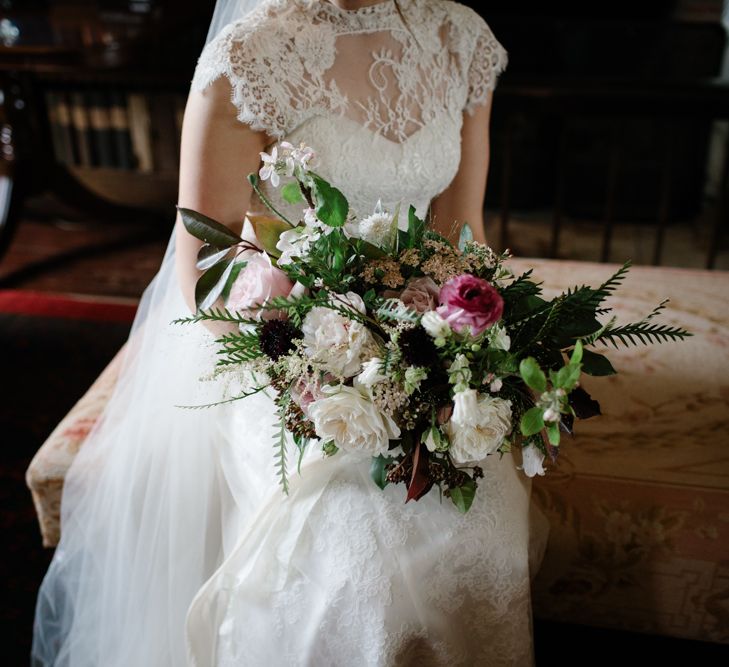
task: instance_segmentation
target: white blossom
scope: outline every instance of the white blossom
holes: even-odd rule
[[[500,447],[511,430],[511,405],[510,401],[484,394],[478,394],[473,388],[455,394],[453,414],[445,427],[451,443],[448,451],[455,463],[466,463],[482,460]]]
[[[291,229],[288,229],[281,233],[275,247],[282,252],[276,263],[281,266],[291,263],[292,259],[299,257],[306,257],[310,250],[311,246],[320,236],[318,230],[305,226],[300,225]]]
[[[260,155],[263,165],[259,171],[260,178],[264,181],[270,179],[272,187],[278,187],[280,179],[276,169],[279,158],[278,157],[278,148],[274,144],[270,155],[262,151]]]
[[[447,370],[449,378],[449,383],[454,384],[454,391],[457,393],[463,392],[468,389],[470,380],[472,379],[472,371],[470,370],[468,358],[463,354],[458,354]]]
[[[370,243],[379,247],[385,246],[389,237],[394,217],[393,215],[383,209],[381,201],[379,199],[372,214],[360,220],[347,223],[345,227],[348,234],[353,237],[362,239]]]
[[[363,363],[361,372],[357,377],[358,382],[369,388],[378,383],[387,379],[387,376],[381,372],[383,361],[380,357],[375,356]]]
[[[494,324],[489,331],[489,338],[491,347],[501,350],[508,351],[511,345],[511,340],[504,326],[500,324]]]
[[[541,450],[533,444],[530,444],[522,448],[522,458],[523,464],[522,468],[525,474],[529,477],[533,477],[536,475],[544,475],[545,471],[542,465],[545,457]]]
[[[440,314],[433,310],[424,313],[420,321],[421,325],[432,338],[446,338],[450,335],[451,331],[450,325],[444,320]]]

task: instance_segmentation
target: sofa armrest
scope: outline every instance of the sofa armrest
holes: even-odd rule
[[[115,387],[126,346],[124,345],[95,381],[56,427],[36,453],[26,472],[26,483],[30,489],[37,514],[44,547],[54,547],[60,539],[60,506],[65,475],[88,434],[105,408]]]

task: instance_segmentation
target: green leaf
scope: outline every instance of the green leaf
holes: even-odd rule
[[[177,206],[177,210],[180,212],[184,226],[191,235],[212,245],[222,248],[227,247],[242,242],[242,238],[227,227],[203,214],[193,210]]]
[[[584,351],[582,342],[578,340],[575,345],[570,358],[570,364],[579,364],[582,360]]]
[[[458,487],[450,488],[450,497],[460,512],[465,513],[468,511],[475,497],[476,487],[474,480],[470,479],[460,486]]]
[[[581,372],[581,364],[574,364],[570,363],[563,367],[555,374],[553,383],[556,388],[561,388],[568,392],[572,390],[579,380]]]
[[[237,262],[234,262],[229,276],[222,292],[222,296],[225,301],[228,299],[232,286],[238,277],[240,273],[247,265],[247,261],[241,261]]]
[[[546,429],[549,441],[553,446],[558,446],[560,442],[560,433],[559,426],[558,422],[546,423]]]
[[[604,376],[616,374],[616,371],[609,360],[603,355],[587,350],[583,350],[582,370],[587,374],[593,376]]]
[[[341,227],[345,224],[349,210],[349,205],[345,197],[342,192],[317,175],[313,175],[313,179],[315,187],[315,194],[316,204],[315,211],[318,218],[325,224],[331,227]]]
[[[532,357],[527,357],[521,361],[519,368],[520,374],[527,386],[536,391],[541,393],[545,391],[547,386],[545,373],[540,368],[538,362]]]
[[[407,247],[411,248],[415,246],[422,233],[425,228],[425,222],[417,217],[415,207],[411,204],[408,210],[408,240]]]
[[[298,182],[297,181],[285,184],[281,189],[281,196],[288,204],[296,204],[304,201]]]
[[[214,265],[200,276],[195,287],[195,298],[196,306],[198,311],[204,310],[211,307],[222,293],[230,273],[233,267],[233,258],[232,257]]]
[[[231,252],[231,248],[229,247],[222,248],[205,243],[198,252],[197,259],[196,268],[202,271],[207,270]]]
[[[392,252],[396,251],[397,249],[399,237],[399,224],[400,204],[398,201],[393,217],[390,229],[387,247]]]
[[[544,427],[543,412],[542,408],[534,406],[524,414],[521,419],[520,426],[521,433],[525,436],[529,436],[537,433]]]
[[[374,482],[380,489],[384,489],[389,483],[386,478],[387,472],[385,468],[386,465],[394,461],[393,457],[386,457],[382,455],[378,455],[377,457],[373,457],[372,460],[370,470],[370,475]]]
[[[356,240],[358,251],[368,259],[378,259],[387,256],[387,253],[381,248],[369,242],[362,239]]]
[[[292,225],[282,220],[265,216],[261,216],[249,215],[248,217],[253,227],[258,240],[268,255],[276,258],[281,256],[281,251],[275,248],[281,234],[285,231],[292,229]]]

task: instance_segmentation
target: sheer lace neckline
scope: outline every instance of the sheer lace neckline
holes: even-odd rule
[[[338,14],[353,15],[391,13],[396,13],[395,0],[381,0],[371,4],[349,9],[340,6],[331,0],[320,0],[314,3],[328,8],[331,11]],[[401,4],[407,0],[400,0]]]
[[[397,4],[393,0],[385,0],[372,4],[350,9],[340,7],[330,0],[294,0],[294,2],[318,22],[325,22],[337,27],[338,31],[354,32],[363,31],[374,31],[384,29],[391,29],[393,20],[402,21],[397,5],[405,12],[409,6],[414,4],[417,0],[398,0]]]

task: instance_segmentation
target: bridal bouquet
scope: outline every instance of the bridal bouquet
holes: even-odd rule
[[[192,209],[178,208],[187,230],[202,241],[197,267],[203,272],[196,286],[197,313],[176,323],[211,321],[234,323],[235,330],[218,338],[219,367],[251,379],[234,401],[267,389],[272,390],[280,422],[274,450],[283,491],[288,492],[286,441],[288,431],[301,457],[308,446],[320,446],[325,457],[344,450],[372,456],[371,477],[379,487],[404,482],[407,500],[419,499],[435,487],[463,512],[470,509],[486,456],[520,447],[525,475],[544,474],[544,458],[556,462],[562,432],[571,433],[574,420],[599,415],[599,406],[580,385],[581,373],[602,377],[616,372],[606,356],[591,349],[600,344],[626,345],[681,339],[690,333],[653,322],[664,301],[641,321],[619,325],[614,318],[601,322],[598,317],[610,313],[604,302],[616,289],[630,267],[627,263],[598,287],[578,286],[548,301],[528,272],[516,277],[503,265],[507,256],[471,240],[459,250],[419,219],[414,209],[387,211],[380,204],[364,219],[351,215],[344,195],[309,167],[314,151],[284,142],[263,155],[263,168],[248,180],[275,217],[253,216],[241,235]],[[302,204],[301,220],[289,220],[260,192],[259,179],[269,180],[288,204]]]

